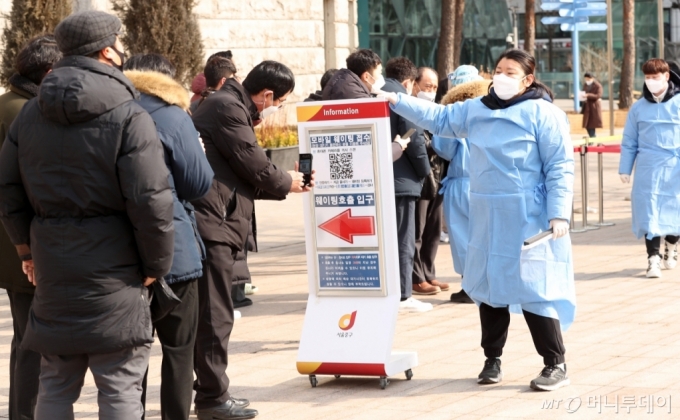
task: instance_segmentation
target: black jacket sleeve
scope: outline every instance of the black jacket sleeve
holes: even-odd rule
[[[166,275],[170,270],[172,264],[174,245],[173,200],[172,193],[168,183],[168,172],[163,156],[163,150],[152,119],[145,111],[132,115],[124,129],[120,152],[117,162],[117,168],[120,186],[125,202],[128,216],[133,226],[138,250],[142,261],[145,276],[156,278]]]
[[[264,151],[258,144],[254,133],[248,119],[248,114],[242,105],[233,103],[219,104],[218,115],[219,130],[217,136],[222,138],[215,138],[215,144],[219,151],[229,163],[232,169],[242,180],[246,181],[264,193],[283,199],[289,193],[292,183],[292,178],[288,173],[277,168],[269,161]]]
[[[0,152],[0,217],[11,240],[14,245],[29,244],[30,232],[30,225],[35,213],[30,203],[22,180],[18,157],[18,144],[16,140],[17,128],[13,123]]]
[[[199,136],[188,114],[185,114],[182,123],[180,124],[177,132],[173,133],[174,141],[173,155],[170,163],[176,191],[179,199],[187,201],[192,201],[201,198],[207,194],[212,184],[214,173],[199,142]]]
[[[399,117],[398,128],[399,135],[405,134],[411,128],[416,129],[416,132],[411,136],[411,140],[404,152],[413,167],[415,172],[419,177],[423,178],[427,176],[431,170],[428,157],[423,129],[417,126],[411,122],[403,118]]]

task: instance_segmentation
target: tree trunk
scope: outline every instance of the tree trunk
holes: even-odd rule
[[[437,71],[442,78],[454,70],[454,54],[455,48],[454,44],[455,30],[455,12],[456,0],[442,0],[441,17],[441,26],[438,44],[437,61]]]
[[[633,103],[633,90],[635,70],[635,48],[634,13],[635,4],[634,0],[623,0],[623,60],[622,65],[619,98],[619,109],[629,109]]]
[[[525,0],[525,17],[524,40],[524,50],[533,56],[535,53],[535,0]]]
[[[464,20],[465,0],[456,0],[455,21],[454,27],[455,31],[454,46],[454,69],[460,65],[460,58],[462,49],[463,41]]]

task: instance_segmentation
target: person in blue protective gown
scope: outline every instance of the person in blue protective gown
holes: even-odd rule
[[[486,96],[446,106],[437,105],[415,100],[405,95],[382,94],[389,100],[394,111],[440,137],[468,138],[470,152],[470,216],[469,239],[462,287],[479,306],[482,335],[481,344],[487,359],[478,378],[480,384],[498,383],[502,378],[500,359],[507,337],[510,318],[509,309],[523,312],[538,353],[543,357],[545,367],[530,385],[533,390],[554,390],[569,384],[562,333],[573,323],[575,312],[575,296],[571,244],[568,235],[573,195],[574,161],[566,114],[551,103],[552,93],[534,78],[536,60],[523,50],[511,49],[502,53],[496,64],[492,87]],[[552,239],[539,243],[531,249],[521,250],[524,240],[552,228]]]
[[[651,59],[644,64],[642,68],[645,78],[643,97],[634,104],[628,114],[623,136],[619,169],[622,182],[628,183],[634,166],[635,174],[631,196],[632,210],[632,228],[637,238],[645,237],[648,259],[647,278],[661,278],[661,262],[667,270],[676,268],[678,256],[677,247],[680,231],[680,77],[671,71],[667,62],[661,59]],[[660,254],[661,240],[664,236],[664,256]]]
[[[463,138],[452,141],[448,138],[433,136],[433,147],[439,156],[449,161],[447,175],[442,181],[442,187],[440,191],[444,199],[443,209],[446,223],[450,237],[450,245],[455,271],[462,276],[464,272],[468,241],[470,180],[469,175],[469,149],[467,139]],[[441,103],[445,105],[487,95],[491,81],[482,79],[475,71],[473,77],[458,78],[452,79],[453,88],[443,97]],[[450,301],[456,303],[475,303],[464,290],[451,294]]]

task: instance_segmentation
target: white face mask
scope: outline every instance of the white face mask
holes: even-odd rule
[[[371,75],[371,76],[374,80],[374,82],[371,88],[371,93],[376,94],[380,93],[380,92],[382,88],[385,84],[385,80],[383,76],[381,75],[377,75],[379,76],[375,77]]]
[[[436,92],[427,92],[421,91],[417,93],[417,98],[425,100],[429,102],[433,102],[436,96]]]
[[[660,80],[654,79],[645,79],[645,84],[650,92],[653,94],[657,94],[663,90],[667,87],[668,83],[665,79]]]
[[[493,76],[493,87],[494,91],[498,97],[502,100],[508,100],[519,94],[520,90],[520,83],[526,76],[521,79],[516,79],[508,76],[502,73]]]
[[[590,81],[586,81],[586,85],[590,86],[591,84],[592,86],[593,80],[588,80]]]
[[[277,106],[271,106],[262,110],[260,113],[261,118],[264,119],[276,113],[280,108]]]
[[[260,119],[264,119],[276,113],[280,108],[281,107],[273,105],[272,101],[272,105],[263,109],[260,113]],[[266,104],[266,98],[262,103],[264,108],[265,102]],[[273,100],[273,95],[272,98]]]

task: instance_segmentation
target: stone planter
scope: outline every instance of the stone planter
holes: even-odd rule
[[[295,164],[299,159],[299,148],[296,144],[296,146],[268,149],[265,149],[265,152],[270,161],[278,168],[285,171],[294,170],[295,168]]]

